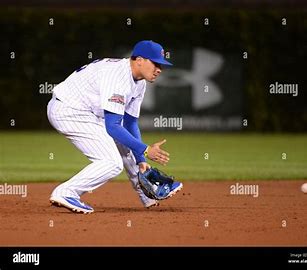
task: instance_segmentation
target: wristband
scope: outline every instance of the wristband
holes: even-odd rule
[[[147,146],[144,152],[144,156],[147,157],[148,155],[149,146]]]

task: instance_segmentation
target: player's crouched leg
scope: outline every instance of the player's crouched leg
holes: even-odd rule
[[[99,187],[105,183],[109,180],[117,176],[122,172],[123,168],[123,162],[119,159],[112,160],[108,159],[102,160],[95,160],[87,166],[81,171],[66,182],[60,185],[53,191],[51,196],[50,201],[52,205],[65,207],[74,212],[83,213],[91,213],[95,210],[89,205],[85,203],[80,200],[81,195],[85,193],[93,190]]]
[[[138,178],[139,167],[136,163],[135,159],[131,150],[124,146],[118,143],[117,142],[117,147],[122,158],[122,159],[126,173],[131,183],[133,188],[137,193],[139,197],[141,202],[146,208],[150,208],[154,206],[158,206],[159,202],[146,196],[142,190],[139,185]]]

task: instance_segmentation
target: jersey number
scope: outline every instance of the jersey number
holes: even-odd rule
[[[95,60],[89,64],[87,64],[83,66],[76,70],[76,72],[78,72],[86,68],[88,65],[96,63],[103,60],[104,59],[97,59]],[[122,59],[112,58],[105,58],[104,60],[107,62],[117,62],[121,60]]]
[[[89,64],[87,64],[83,66],[76,70],[76,72],[78,72],[84,69],[89,65],[95,63],[96,63],[102,60],[103,59],[97,59],[95,60]]]

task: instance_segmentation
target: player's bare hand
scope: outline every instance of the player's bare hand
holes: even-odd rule
[[[165,151],[160,148],[166,141],[165,139],[152,145],[148,147],[148,158],[153,161],[154,161],[162,165],[166,165],[169,160],[169,153]]]
[[[142,174],[143,173],[147,170],[151,168],[150,164],[149,164],[145,162],[141,162],[137,165],[139,166],[139,170]]]

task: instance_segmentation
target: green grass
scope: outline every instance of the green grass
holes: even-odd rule
[[[171,153],[171,160],[166,167],[157,166],[181,180],[246,180],[269,179],[307,179],[307,135],[288,135],[234,134],[190,133],[179,133],[144,133],[143,138],[146,143],[154,143],[164,138],[168,140],[163,148]],[[66,180],[79,171],[89,162],[65,137],[55,132],[0,132],[0,182],[61,181]],[[117,179],[127,179],[124,172]],[[282,153],[286,153],[286,160],[282,159]],[[209,159],[205,159],[205,153],[209,153]],[[50,153],[53,153],[53,159],[50,159]],[[153,166],[155,163],[150,162]]]

